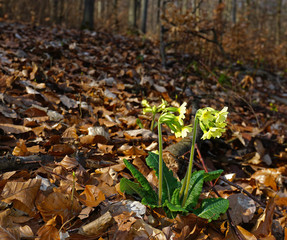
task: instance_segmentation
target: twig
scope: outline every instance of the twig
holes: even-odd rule
[[[223,177],[220,176],[219,179],[232,186],[238,189],[243,193],[245,194],[250,198],[259,204],[261,207],[266,208],[266,204],[261,201],[250,193],[240,186],[232,182],[231,182]],[[200,168],[206,170],[204,171],[208,172],[208,170],[205,165],[200,153],[199,154],[200,160],[202,164],[202,165],[198,163],[195,162],[195,165]],[[283,215],[277,210],[275,210],[275,212],[279,217],[283,217]],[[197,152],[200,152],[198,149]]]
[[[43,169],[49,173],[59,177],[60,178],[69,182],[73,182],[72,183],[74,182],[61,175],[49,170],[43,165],[40,163],[40,166],[44,168]],[[83,184],[78,183],[81,187],[85,188],[85,185]]]
[[[266,204],[262,202],[254,196],[240,186],[222,177],[219,177],[219,179],[234,187],[238,189],[259,204],[261,207],[266,208]],[[278,216],[283,217],[283,215],[277,210],[275,210],[275,212]]]

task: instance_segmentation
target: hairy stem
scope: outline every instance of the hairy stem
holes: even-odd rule
[[[183,188],[185,187],[183,200],[182,203],[182,208],[185,204],[188,196],[188,193],[190,182],[192,171],[194,157],[196,137],[197,130],[197,126],[198,122],[197,115],[195,115],[194,125],[193,129],[193,133],[192,144],[190,154],[189,164],[186,176],[185,175],[186,180],[184,180],[185,184],[185,186]]]

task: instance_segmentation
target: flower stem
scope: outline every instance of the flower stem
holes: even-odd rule
[[[197,130],[197,126],[198,122],[197,115],[195,115],[194,125],[193,129],[193,133],[192,144],[190,153],[190,157],[188,169],[187,173],[185,177],[184,183],[180,192],[184,191],[183,190],[183,188],[185,188],[184,193],[184,195],[182,203],[182,207],[185,205],[188,195],[189,188],[192,171],[194,157],[196,137]]]
[[[162,203],[162,192],[163,174],[163,164],[162,151],[163,153],[162,137],[161,124],[162,123],[158,122],[158,135],[159,153],[159,173],[158,194],[158,205],[160,206]]]
[[[152,121],[150,129],[153,133],[155,121],[155,114],[153,114]]]

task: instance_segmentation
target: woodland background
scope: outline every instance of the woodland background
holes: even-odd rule
[[[287,2],[283,0],[230,0],[226,1],[220,0],[177,0],[173,1],[163,0],[56,0],[37,0],[32,2],[28,0],[0,0],[0,18],[51,26],[56,24],[71,28],[87,28],[116,33],[146,33],[146,37],[154,37],[154,39],[164,41],[170,53],[179,55],[183,57],[187,54],[200,57],[208,64],[229,59],[243,63],[249,63],[256,66],[262,66],[285,74],[287,49],[286,36],[287,14],[285,10]]]

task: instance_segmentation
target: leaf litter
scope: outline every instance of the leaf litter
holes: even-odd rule
[[[1,64],[0,69],[1,110],[0,117],[0,168],[1,172],[0,185],[1,198],[0,211],[0,239],[24,239],[34,237],[38,239],[110,239],[117,235],[116,239],[245,239],[283,239],[287,232],[286,219],[287,194],[286,189],[286,162],[287,148],[286,144],[287,108],[280,85],[274,82],[271,90],[267,92],[269,79],[257,82],[258,77],[246,75],[235,88],[227,88],[221,85],[215,75],[211,76],[205,66],[197,65],[205,74],[205,79],[191,71],[187,77],[180,77],[184,71],[184,64],[175,64],[172,69],[162,69],[158,47],[153,41],[136,38],[111,37],[100,32],[96,35],[91,32],[62,29],[56,38],[52,33],[53,28],[2,23],[0,27]],[[210,195],[218,194],[230,200],[230,211],[218,220],[209,223],[193,214],[169,219],[159,210],[152,210],[140,204],[138,196],[129,197],[120,191],[119,182],[121,178],[133,179],[123,164],[124,157],[132,162],[154,187],[158,184],[153,171],[145,164],[144,159],[148,152],[157,148],[157,133],[149,130],[150,119],[142,114],[141,100],[145,98],[160,105],[161,99],[171,102],[178,97],[177,102],[188,102],[186,123],[191,122],[191,113],[200,107],[210,106],[218,109],[229,106],[228,130],[223,139],[199,143],[199,150],[208,170],[224,169],[225,179],[221,179],[212,187],[207,184],[199,198],[201,202]],[[173,175],[177,176],[186,169],[186,154],[173,153],[171,146],[178,142],[164,127],[164,143],[169,152],[170,165],[175,166]],[[137,58],[141,54],[145,55],[144,61]],[[202,167],[200,162],[196,162],[198,169]],[[21,56],[13,53],[21,50]],[[228,174],[234,174],[231,179]]]

